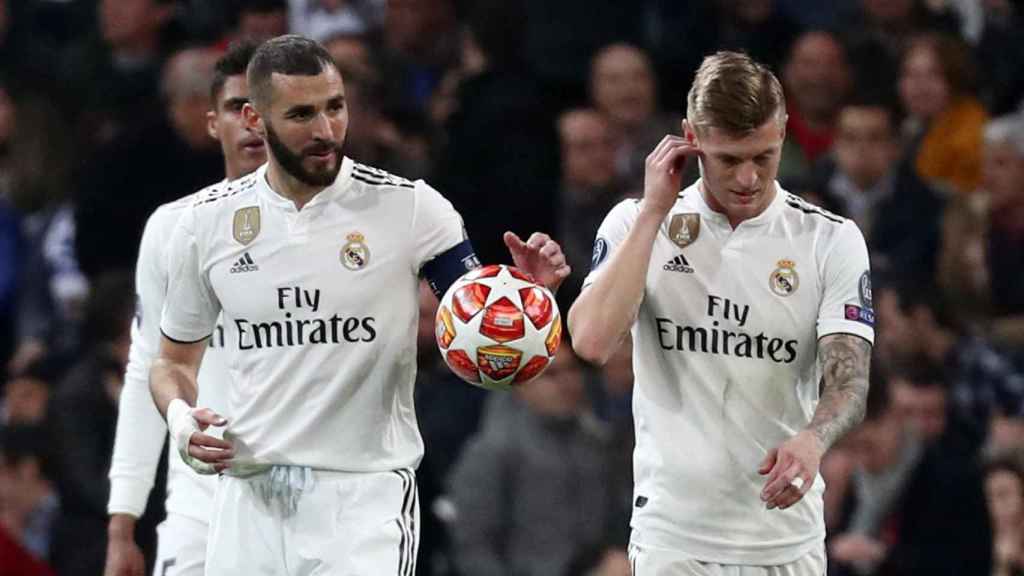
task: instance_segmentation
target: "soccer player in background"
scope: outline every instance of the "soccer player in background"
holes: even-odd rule
[[[819,576],[825,573],[823,482],[817,470],[823,453],[864,416],[874,321],[867,249],[855,223],[828,213],[783,190],[775,181],[785,134],[785,102],[779,81],[766,67],[741,54],[721,51],[704,59],[690,92],[682,136],[667,135],[647,158],[643,200],[624,200],[610,212],[597,233],[591,272],[567,318],[575,349],[582,358],[603,364],[632,330],[634,355],[635,479],[630,555],[635,575],[744,574]],[[680,193],[684,162],[697,155],[702,178]]]
[[[162,343],[151,373],[151,390],[169,425],[175,448],[196,465],[223,471],[212,508],[206,567],[209,574],[412,574],[415,570],[419,512],[413,471],[424,452],[413,408],[419,279],[422,274],[439,293],[478,263],[458,215],[449,202],[423,181],[413,182],[355,162],[341,154],[349,119],[342,79],[331,57],[319,43],[291,34],[267,41],[257,50],[247,70],[252,102],[242,109],[248,126],[262,135],[269,149],[268,163],[249,176],[199,196],[183,213],[170,243],[171,276],[161,323]],[[196,373],[219,314],[224,320],[230,368],[227,379],[203,385],[223,387],[228,397],[227,418],[196,404]],[[570,273],[558,244],[538,232],[525,243],[511,233],[504,235],[516,265],[553,290]],[[222,440],[200,431],[210,426],[227,426]]]
[[[183,210],[205,192],[201,191],[160,207],[150,216],[142,237],[136,270],[137,316],[132,328],[132,341],[124,388],[120,397],[116,437],[110,473],[111,488],[108,509],[110,516],[105,576],[142,576],[145,572],[143,556],[134,539],[135,522],[143,513],[153,483],[167,428],[154,403],[148,387],[149,370],[160,343],[159,322],[169,278],[167,252],[174,227]],[[158,527],[158,549],[154,575],[159,576],[203,576],[207,529],[216,481],[214,476],[199,476],[174,451],[170,451],[165,521]],[[241,43],[230,49],[215,63],[211,85],[212,110],[207,114],[209,135],[220,142],[224,157],[226,182],[248,174],[267,160],[263,140],[245,126],[241,110],[250,99],[245,70],[256,47],[256,43]],[[218,326],[203,361],[199,377],[200,382],[223,382],[227,377],[223,328]],[[226,404],[222,386],[202,386],[200,398],[204,405],[222,409]]]

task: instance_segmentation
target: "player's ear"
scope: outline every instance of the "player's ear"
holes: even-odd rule
[[[691,144],[698,145],[696,133],[692,124],[688,120],[684,119],[682,121],[682,127],[683,135],[687,142]]]
[[[215,111],[211,110],[206,113],[207,125],[207,131],[210,136],[215,140],[220,141],[217,120],[217,116]]]
[[[265,136],[264,124],[261,116],[250,101],[243,105],[242,112],[243,117],[246,128],[262,137]]]

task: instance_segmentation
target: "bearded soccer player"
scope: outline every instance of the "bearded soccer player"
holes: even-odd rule
[[[161,206],[150,216],[142,237],[136,271],[136,283],[139,309],[133,326],[130,358],[119,404],[118,424],[110,473],[111,489],[108,507],[110,516],[106,576],[141,576],[146,573],[142,554],[134,539],[135,521],[143,514],[154,479],[167,428],[154,403],[148,387],[149,370],[160,343],[159,322],[169,279],[167,252],[172,232],[181,214],[196,198],[223,187],[224,183],[250,173],[267,160],[262,138],[245,127],[241,108],[250,100],[245,69],[257,45],[245,42],[233,47],[215,63],[210,91],[212,108],[207,114],[209,134],[220,142],[224,157],[226,180],[208,189]],[[203,576],[208,522],[216,482],[214,476],[199,476],[172,450],[168,460],[167,517],[158,528],[158,548],[154,575],[159,576]],[[223,382],[227,376],[223,330],[218,324],[202,363],[198,382]],[[200,402],[221,409],[227,404],[221,387],[201,386]]]
[[[184,458],[223,471],[212,508],[205,570],[211,574],[413,574],[420,526],[414,470],[424,452],[413,407],[419,278],[424,276],[439,293],[477,263],[457,212],[435,189],[344,158],[342,151],[348,120],[343,80],[329,54],[316,42],[294,35],[271,39],[259,47],[247,70],[252,102],[242,109],[248,126],[265,138],[269,162],[251,175],[196,198],[182,214],[170,245],[171,276],[161,323],[161,350],[151,372],[151,391]],[[203,384],[223,387],[228,395],[227,418],[196,404],[196,372],[218,315],[223,314],[229,359],[228,377],[222,382]],[[569,273],[559,246],[541,233],[524,242],[508,232],[504,237],[516,264],[552,289]],[[202,432],[207,426],[225,427],[223,440]]]
[[[819,576],[825,573],[823,482],[818,470],[823,453],[864,417],[874,320],[867,249],[855,223],[820,209],[783,190],[775,180],[785,133],[785,103],[779,82],[767,68],[742,54],[721,52],[704,59],[690,92],[682,136],[667,135],[647,158],[643,200],[628,200],[613,208],[597,233],[592,270],[567,319],[576,350],[583,358],[603,364],[631,330],[634,354],[635,478],[630,554],[636,576],[716,574]],[[683,163],[696,155],[702,176],[692,187],[679,192]]]

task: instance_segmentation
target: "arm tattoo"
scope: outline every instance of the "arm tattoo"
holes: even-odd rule
[[[818,343],[818,357],[823,373],[823,390],[808,430],[814,433],[826,450],[863,419],[864,415],[869,384],[868,377],[870,366],[871,344],[863,338],[847,334],[834,334],[823,337]]]

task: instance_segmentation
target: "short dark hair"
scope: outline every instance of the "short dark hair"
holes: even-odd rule
[[[215,65],[213,79],[211,83],[210,92],[212,106],[216,109],[218,99],[229,77],[246,74],[249,64],[260,43],[249,40],[243,40],[230,46],[226,53],[219,58]]]
[[[247,76],[251,99],[256,104],[263,106],[269,103],[272,89],[271,80],[273,74],[312,76],[319,75],[327,67],[337,68],[333,58],[322,45],[310,39],[297,35],[290,34],[281,36],[268,40],[258,47],[253,56],[247,70]]]
[[[51,436],[46,428],[37,424],[19,424],[0,427],[0,452],[7,466],[15,466],[27,460],[35,459],[43,476],[51,480],[55,478],[54,474]]]
[[[903,121],[903,114],[898,102],[898,98],[893,91],[882,88],[867,88],[865,89],[852,91],[843,102],[841,108],[867,108],[881,110],[887,114],[893,133],[897,133]]]

